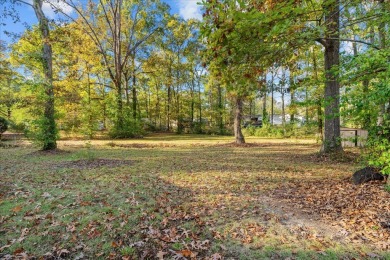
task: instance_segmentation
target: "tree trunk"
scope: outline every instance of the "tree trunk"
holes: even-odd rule
[[[191,86],[190,91],[191,89],[190,93],[191,99],[191,113],[190,111],[191,117],[191,127],[194,121],[194,114],[195,100],[194,96],[195,88],[195,83],[193,78],[191,82],[192,83]]]
[[[262,121],[263,125],[266,123],[268,123],[267,106],[266,108],[267,94],[267,93],[268,92],[264,91],[263,96],[263,101],[262,116]]]
[[[271,84],[271,111],[270,124],[273,125],[274,119],[274,75],[272,71]]]
[[[15,101],[13,97],[12,98],[11,89],[11,78],[8,78],[7,83],[8,90],[8,94],[7,101],[5,103],[7,110],[7,118],[9,122],[11,119],[11,111],[12,105],[13,105]]]
[[[130,93],[129,95],[130,88],[129,90],[130,84],[129,86],[130,82],[130,77],[128,71],[127,71],[123,73],[124,78],[125,90],[126,105],[128,109],[130,106]]]
[[[318,133],[322,142],[323,140],[323,122],[322,103],[321,98],[317,97],[316,103],[317,109],[317,115],[318,121],[317,119]],[[314,48],[312,54],[313,65],[315,80],[317,83],[319,80],[318,73],[318,69],[316,56],[314,50]],[[308,119],[308,109],[306,106],[306,116]],[[306,99],[308,98],[307,89],[306,90]]]
[[[88,64],[86,64],[87,72],[87,85],[88,103],[88,132],[87,134],[89,139],[92,139],[93,135],[93,121],[92,112],[91,95],[91,91],[90,74]]]
[[[136,79],[135,75],[133,75],[133,79],[132,94],[132,105],[133,119],[136,120],[137,118],[137,102],[138,104],[137,95],[136,83]]]
[[[121,60],[122,62],[121,41],[121,10],[122,2],[123,1],[119,0],[115,8],[116,8],[113,19],[114,19],[113,37],[114,49],[114,61],[115,71],[114,84],[116,88],[117,92],[117,109],[116,128],[121,130],[124,126],[123,112],[122,89],[122,65]]]
[[[305,90],[305,105],[306,103],[305,108],[305,124],[308,124],[309,122],[309,115],[308,100],[308,88],[306,85]]]
[[[219,133],[222,134],[224,133],[223,116],[223,111],[222,94],[222,89],[220,85],[218,85],[218,121]]]
[[[323,119],[322,106],[320,98],[317,102],[317,109],[318,125],[317,123],[318,129],[318,133],[320,136],[320,140],[322,141],[324,137],[323,134]]]
[[[339,53],[340,41],[338,40],[339,36],[339,0],[331,0],[324,4],[326,31],[327,38],[324,43],[325,51],[324,55],[325,63],[325,128],[324,141],[321,150],[324,153],[330,153],[342,151],[340,136],[340,118],[339,114],[340,110],[339,105],[339,92],[338,67],[340,63],[339,60]]]
[[[290,92],[290,100],[291,98],[290,105],[290,123],[294,123],[295,119],[295,109],[296,111],[295,102],[295,92],[294,79],[292,73],[292,68],[290,68],[289,82]]]
[[[135,51],[132,57],[132,65],[133,69],[132,74],[132,105],[133,119],[136,120],[137,118],[137,105],[138,101],[137,97],[136,80],[136,76],[135,59]]]
[[[107,127],[106,123],[107,115],[107,110],[105,98],[106,97],[106,93],[104,87],[102,89],[103,106],[103,128],[105,131]]]
[[[285,88],[281,87],[281,93],[282,109],[282,123],[283,131],[285,132],[286,117],[285,114],[285,100],[284,95],[285,97],[284,89]]]
[[[116,128],[119,129],[123,129],[124,125],[123,114],[123,107],[122,94],[122,90],[121,83],[116,80],[114,83],[114,84],[116,87],[116,92],[117,90],[116,97],[117,107],[116,124]]]
[[[167,95],[167,101],[168,99],[167,104],[167,131],[170,131],[170,120],[171,116],[170,112],[171,113],[170,109],[171,99],[171,88],[172,87],[168,86]]]
[[[254,114],[252,110],[253,103],[253,99],[251,99],[249,105],[249,115],[251,118],[253,114]]]
[[[46,99],[44,110],[44,118],[45,122],[43,126],[46,129],[42,129],[44,134],[44,143],[42,149],[45,150],[53,150],[57,148],[56,138],[57,139],[55,118],[54,101],[53,73],[52,66],[52,48],[50,42],[50,33],[49,28],[48,21],[44,14],[42,10],[43,0],[33,0],[33,8],[35,12],[37,18],[39,22],[39,28],[42,36],[43,44],[43,56],[42,58],[45,77],[45,81],[44,85],[45,89]]]
[[[381,21],[378,27],[379,35],[379,40],[380,48],[383,50],[387,49],[386,48],[386,23],[383,21]],[[379,112],[378,125],[383,126],[385,122],[386,106],[386,102],[383,102],[380,106]],[[384,14],[386,13],[385,0],[379,0],[380,6]]]
[[[202,105],[201,90],[201,85],[199,81],[198,82],[198,87],[199,103],[199,122],[202,123]]]
[[[242,111],[243,107],[243,102],[242,97],[238,96],[237,95],[235,102],[236,107],[235,108],[234,127],[235,143],[240,144],[244,144],[245,142],[245,140],[241,130]]]
[[[370,122],[371,122],[369,113],[366,112],[370,110],[369,108],[370,106],[370,102],[364,102],[363,107],[364,105],[363,111],[364,109],[364,115],[362,124],[362,128],[368,130],[368,129],[370,126]],[[364,79],[362,82],[363,89],[362,90],[364,94],[364,96],[368,94],[369,82],[369,80],[368,79]],[[355,42],[352,43],[353,49],[353,53],[355,57],[358,57],[358,54],[357,43]],[[373,36],[371,36],[370,40],[371,44],[374,44]],[[358,38],[357,37],[355,33],[354,35],[354,39]],[[371,29],[371,33],[374,33],[371,26],[370,31]]]

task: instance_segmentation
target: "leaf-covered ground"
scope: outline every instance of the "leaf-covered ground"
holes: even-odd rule
[[[332,160],[315,155],[319,148],[312,140],[301,140],[248,139],[248,144],[242,147],[231,144],[232,138],[195,135],[155,135],[140,140],[122,141],[60,141],[60,151],[49,153],[40,152],[28,145],[5,145],[0,150],[0,258],[8,259],[25,258],[52,259],[68,258],[73,259],[299,259],[351,259],[378,258],[389,259],[390,194],[384,190],[384,183],[377,182],[359,186],[351,185],[347,178],[360,166],[352,158],[357,156],[353,151],[348,153],[348,159]]]

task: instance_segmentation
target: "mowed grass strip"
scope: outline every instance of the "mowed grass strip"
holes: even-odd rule
[[[92,258],[132,259],[145,258],[224,258],[256,259],[273,257],[283,259],[287,257],[329,259],[367,255],[374,251],[379,255],[386,254],[368,245],[358,245],[334,240],[329,234],[321,235],[321,228],[291,222],[283,210],[279,212],[272,201],[265,199],[269,192],[292,181],[319,180],[329,178],[344,178],[352,173],[357,167],[352,161],[338,162],[313,159],[319,148],[312,140],[248,139],[249,145],[242,147],[232,145],[230,137],[191,135],[157,135],[138,140],[93,141],[89,143],[81,141],[60,141],[60,148],[63,152],[45,154],[28,147],[0,149],[0,257],[14,257],[26,255],[31,257]]]

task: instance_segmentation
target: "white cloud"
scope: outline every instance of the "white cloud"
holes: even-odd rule
[[[51,4],[57,8],[62,12],[68,15],[69,15],[73,12],[73,8],[64,3],[58,2],[55,1],[56,2]],[[52,7],[49,3],[43,3],[42,9],[45,14],[50,18],[52,18],[52,19],[56,17],[56,13],[54,11]],[[54,1],[50,1],[53,2],[54,2]]]
[[[51,4],[60,10],[64,13],[68,15],[72,14],[73,10],[71,7],[64,3],[59,1],[48,0],[48,1],[43,3],[42,8],[43,11],[47,17],[53,19],[57,17],[57,15],[51,5]],[[34,2],[31,0],[26,1],[31,4]]]
[[[197,2],[200,2],[200,0],[179,0],[179,13],[183,18],[187,20],[192,18],[200,20],[202,20],[202,16],[201,9],[199,5],[197,5]]]

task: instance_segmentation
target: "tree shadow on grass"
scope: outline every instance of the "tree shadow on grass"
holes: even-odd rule
[[[21,237],[16,231],[29,227],[29,234],[35,234],[35,238],[29,236],[5,249],[3,254],[13,254],[20,246],[27,252],[36,252],[34,256],[41,256],[47,252],[57,258],[62,251],[65,257],[74,258],[82,254],[88,258],[116,258],[127,257],[153,259],[160,253],[166,258],[215,258],[222,257],[238,259],[283,259],[290,257],[320,258],[326,254],[330,258],[334,251],[339,250],[337,257],[350,257],[359,255],[362,249],[350,249],[357,244],[337,242],[325,236],[313,225],[304,222],[312,217],[304,214],[287,216],[291,211],[287,204],[277,204],[271,199],[266,200],[269,191],[292,181],[323,176],[313,171],[348,169],[355,167],[347,163],[319,165],[305,161],[306,156],[314,151],[303,145],[286,152],[280,146],[239,148],[233,147],[158,148],[136,149],[97,149],[94,157],[121,161],[130,159],[136,163],[88,168],[84,169],[67,167],[81,158],[66,155],[55,162],[34,160],[34,172],[24,171],[31,167],[32,161],[24,160],[21,166],[9,176],[20,187],[25,186],[29,193],[8,193],[4,199],[8,203],[16,202],[6,214],[4,224],[4,237],[0,239],[2,245]],[[53,238],[49,241],[44,241],[38,246],[33,245],[44,236],[45,232]],[[45,166],[66,163],[58,169]],[[41,204],[40,211],[33,211],[36,204]],[[298,217],[302,221],[294,222]]]

